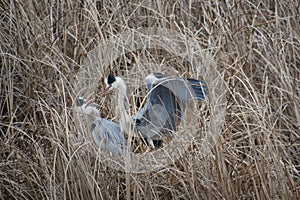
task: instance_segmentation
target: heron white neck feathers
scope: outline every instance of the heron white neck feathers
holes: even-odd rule
[[[116,81],[112,83],[112,87],[116,88],[118,91],[118,103],[119,109],[116,109],[116,115],[120,115],[120,124],[122,131],[123,131],[128,134],[130,133],[130,125],[132,121],[131,117],[129,115],[126,110],[125,106],[126,90],[126,85],[124,81],[119,77],[115,77]]]

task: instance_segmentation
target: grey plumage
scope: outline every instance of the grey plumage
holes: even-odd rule
[[[149,93],[147,101],[145,107],[133,118],[136,120],[136,124],[137,130],[141,132],[141,134],[151,142],[151,140],[161,140],[164,135],[165,131],[176,131],[176,124],[180,123],[182,117],[182,113],[185,111],[186,105],[189,101],[194,100],[203,100],[207,94],[207,87],[205,82],[194,79],[187,79],[176,77],[168,77],[161,74],[156,73],[148,75],[146,79],[146,83],[147,89]],[[157,120],[153,119],[152,115],[155,115]]]
[[[76,100],[77,111],[85,116],[91,131],[92,131],[92,135],[95,142],[102,150],[105,150],[111,152],[115,152],[121,154],[122,154],[123,150],[123,149],[126,145],[126,141],[123,136],[121,132],[120,126],[113,122],[106,119],[100,117],[100,113],[98,109],[92,106],[87,105],[86,100],[81,98],[80,98]]]

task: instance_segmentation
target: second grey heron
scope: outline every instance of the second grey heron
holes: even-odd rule
[[[102,150],[105,150],[111,152],[115,152],[119,154],[122,154],[123,150],[127,143],[121,132],[120,126],[113,122],[106,119],[100,117],[100,113],[98,109],[96,107],[88,105],[86,100],[82,98],[80,98],[76,100],[76,104],[78,113],[83,114],[86,118],[88,125],[92,131],[92,135],[95,142]]]

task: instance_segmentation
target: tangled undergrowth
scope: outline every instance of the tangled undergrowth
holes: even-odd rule
[[[300,138],[300,26],[299,22],[300,6],[298,1],[190,1],[175,0],[171,1],[80,1],[55,1],[26,2],[18,1],[4,1],[0,3],[1,28],[0,37],[0,59],[1,71],[0,86],[0,199],[6,199],[151,199],[298,199],[300,190]],[[73,100],[78,94],[76,87],[76,77],[83,67],[82,63],[90,51],[97,47],[99,41],[104,41],[127,30],[137,29],[142,27],[159,27],[175,30],[194,39],[201,48],[210,52],[220,73],[224,74],[223,81],[226,94],[226,108],[225,119],[220,136],[208,155],[201,156],[201,144],[206,141],[202,137],[197,138],[186,153],[173,163],[167,166],[163,170],[151,171],[140,174],[117,171],[104,164],[102,158],[84,142],[74,143],[81,138],[72,110]],[[150,49],[146,52],[135,52],[111,63],[110,68],[116,73],[130,80],[132,74],[138,75],[134,69],[137,60],[150,59],[163,68],[157,69],[172,75],[180,74],[187,77],[201,78],[201,74],[194,74],[199,66],[195,66],[167,52]],[[111,102],[98,99],[103,115],[112,118]],[[96,81],[99,88],[104,72],[108,70],[99,65],[99,76]],[[143,68],[142,75],[151,72],[151,68]],[[145,94],[141,88],[137,94],[144,98]],[[93,91],[100,90],[94,86]]]

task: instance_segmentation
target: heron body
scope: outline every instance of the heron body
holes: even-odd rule
[[[169,77],[159,73],[154,73],[146,76],[146,85],[148,93],[148,97],[145,105],[135,116],[131,117],[128,114],[125,109],[124,101],[126,94],[126,86],[123,80],[119,77],[115,77],[110,74],[105,81],[107,86],[103,93],[104,94],[115,87],[118,91],[118,104],[121,109],[121,123],[121,127],[125,127],[125,133],[132,122],[135,127],[148,142],[153,147],[153,140],[162,140],[167,131],[171,132],[176,131],[176,124],[180,123],[182,116],[182,114],[185,110],[188,102],[192,100],[204,100],[207,93],[208,95],[206,82],[194,79],[188,79],[177,77]]]
[[[98,109],[93,106],[89,106],[84,99],[78,99],[76,100],[77,110],[78,112],[85,115],[87,121],[91,131],[92,131],[92,135],[95,142],[102,150],[105,150],[110,152],[114,152],[120,154],[122,154],[123,150],[126,145],[126,141],[122,134],[120,126],[113,122],[106,119],[100,117],[100,113]]]

